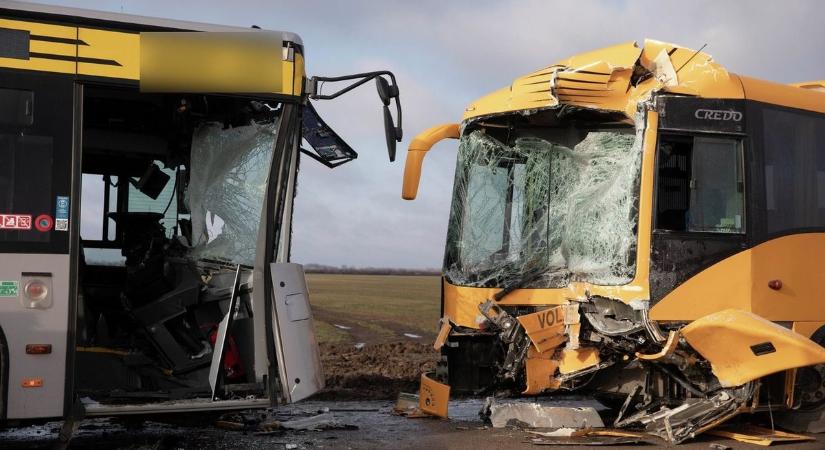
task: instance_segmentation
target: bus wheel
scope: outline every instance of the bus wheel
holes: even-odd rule
[[[797,409],[783,412],[778,417],[777,423],[781,426],[795,432],[821,433],[825,432],[825,364],[814,365],[797,369],[794,391],[795,403],[799,405]],[[825,326],[814,334],[810,339],[825,347]]]

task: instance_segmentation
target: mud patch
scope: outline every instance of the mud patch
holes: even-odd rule
[[[399,392],[417,392],[420,373],[434,370],[440,354],[434,350],[430,344],[410,342],[367,344],[359,350],[352,345],[340,344],[322,344],[320,349],[326,380],[326,389],[312,398],[322,400],[393,400]]]

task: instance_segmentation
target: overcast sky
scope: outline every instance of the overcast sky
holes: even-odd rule
[[[142,0],[138,1],[52,0],[46,3],[195,21],[293,31],[304,39],[308,75],[335,75],[388,68],[398,76],[404,113],[404,136],[395,164],[388,163],[383,137],[381,109],[373,85],[362,87],[351,95],[316,105],[329,124],[359,152],[359,159],[332,171],[304,157],[296,202],[293,254],[295,262],[354,266],[441,267],[455,159],[455,140],[437,145],[427,158],[417,201],[410,202],[399,199],[406,145],[416,133],[435,124],[459,121],[464,107],[476,98],[510,83],[514,78],[574,54],[627,41],[642,41],[647,37],[695,48],[707,43],[706,51],[730,71],[781,82],[825,79],[825,60],[822,56],[822,44],[825,40],[825,1],[696,1],[453,1],[382,1]]]

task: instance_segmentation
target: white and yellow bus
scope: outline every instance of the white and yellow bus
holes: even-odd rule
[[[260,407],[303,399],[324,386],[303,273],[299,265],[289,263],[293,204],[299,160],[302,153],[332,168],[355,158],[358,154],[334,133],[318,115],[309,100],[332,98],[375,78],[383,102],[392,161],[395,143],[400,140],[400,108],[394,75],[386,71],[331,78],[305,78],[303,43],[295,33],[202,24],[3,1],[0,5],[0,420],[60,417],[81,409],[91,415],[127,414]],[[315,90],[318,81],[353,81],[338,93],[323,95]],[[387,106],[396,102],[397,128]]]

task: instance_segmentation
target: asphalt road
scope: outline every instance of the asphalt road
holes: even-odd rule
[[[454,449],[538,448],[535,439],[540,438],[525,431],[509,428],[495,429],[485,425],[477,416],[482,400],[451,401],[450,420],[430,419],[412,419],[389,414],[393,403],[385,401],[329,402],[311,401],[281,408],[275,413],[281,420],[312,415],[327,408],[337,423],[354,426],[358,428],[318,431],[277,431],[270,434],[258,435],[251,432],[225,430],[214,426],[216,416],[204,415],[177,416],[159,422],[157,418],[108,419],[86,419],[72,441],[70,449],[118,448],[135,450],[188,449],[386,449]],[[0,448],[38,449],[52,447],[60,426],[59,421],[44,424],[10,428],[0,432]],[[734,449],[756,449],[761,447],[712,436],[704,435],[680,445],[679,449],[708,449],[710,443],[719,443]],[[825,449],[825,435],[817,441],[779,444],[781,450]],[[575,446],[581,449],[628,449],[630,446]],[[665,444],[654,440],[645,448],[655,448]],[[565,445],[554,448],[571,448]]]

